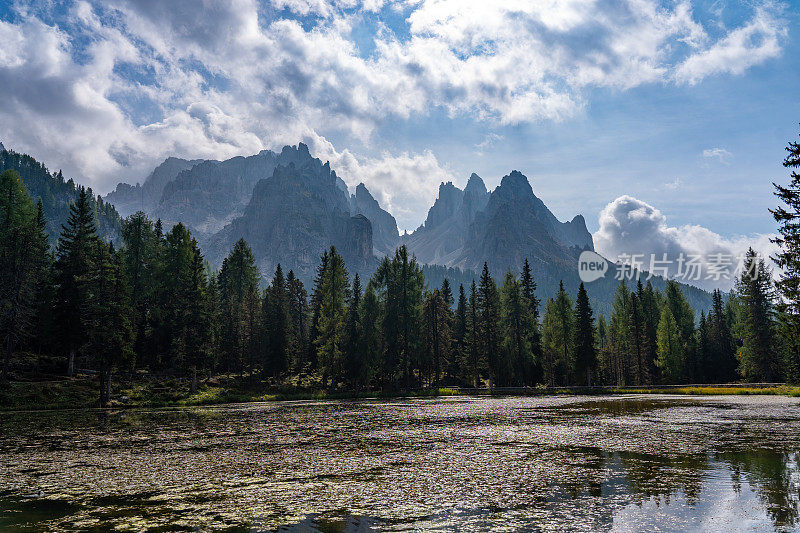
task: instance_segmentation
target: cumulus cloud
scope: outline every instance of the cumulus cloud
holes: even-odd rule
[[[75,0],[63,11],[46,2],[34,10],[25,2],[18,4],[13,18],[0,21],[0,77],[4,98],[0,113],[0,136],[6,144],[33,154],[106,192],[119,180],[137,181],[166,155],[223,158],[281,146],[307,137],[340,139],[339,155],[348,139],[369,147],[374,131],[388,120],[401,120],[438,110],[494,125],[564,119],[580,110],[595,87],[626,89],[648,83],[698,83],[706,76],[726,73],[737,74],[778,54],[786,31],[780,5],[768,0],[759,1],[739,26],[719,32],[715,20],[699,22],[689,0],[661,4],[655,0],[563,0],[556,2],[453,0],[384,1],[328,0],[219,1]],[[416,202],[447,172],[432,152],[375,154],[350,154],[354,161],[345,170],[380,188],[383,201],[397,209],[410,209],[400,201]],[[419,182],[420,192],[411,189],[411,175]]]
[[[727,291],[731,288],[733,275],[744,253],[751,247],[762,256],[767,257],[775,252],[776,248],[770,241],[771,235],[744,236],[726,238],[700,225],[669,226],[665,215],[654,207],[631,196],[621,196],[607,205],[600,213],[598,230],[593,236],[596,249],[601,254],[615,262],[641,262],[643,270],[650,270],[651,256],[655,258],[653,273],[662,274],[665,267],[669,276],[706,289],[720,288]],[[682,256],[686,260],[681,273],[677,260]],[[689,266],[689,260],[698,264],[696,271]],[[660,263],[665,257],[669,264]],[[682,274],[688,272],[692,274],[687,277]],[[700,278],[694,278],[698,271]],[[721,274],[726,270],[730,275]]]

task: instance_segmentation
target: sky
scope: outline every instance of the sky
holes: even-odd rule
[[[106,194],[118,181],[138,182],[167,156],[223,159],[306,141],[314,155],[328,161],[351,187],[363,181],[404,230],[421,225],[442,180],[463,186],[474,171],[492,188],[514,168],[528,176],[537,195],[563,220],[583,213],[600,251],[611,255],[643,241],[656,253],[663,247],[705,251],[767,245],[776,227],[767,210],[775,205],[771,182],[789,179],[781,164],[786,144],[800,133],[800,3],[771,0],[556,0],[487,2],[478,0],[197,0],[13,1],[0,3],[0,141]]]

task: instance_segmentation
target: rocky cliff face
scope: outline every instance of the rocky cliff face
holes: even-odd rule
[[[377,255],[386,255],[393,254],[398,244],[399,234],[395,218],[389,213],[382,209],[363,183],[361,183],[356,187],[355,194],[350,196],[350,207],[352,215],[362,215],[371,222],[374,250]]]
[[[592,238],[581,215],[566,223],[560,222],[534,193],[527,178],[517,170],[502,178],[501,184],[491,194],[487,192],[483,181],[476,175],[472,174],[463,192],[451,183],[441,183],[438,198],[429,212],[425,224],[404,240],[421,262],[480,271],[485,260],[494,272],[504,272],[509,269],[517,271],[525,258],[540,265],[551,265],[554,269],[571,268],[580,250],[593,248]]]
[[[300,279],[310,280],[324,250],[333,244],[343,256],[350,272],[370,273],[377,263],[373,253],[373,231],[371,222],[362,215],[350,216],[349,198],[340,186],[340,180],[327,163],[323,164],[317,159],[311,159],[300,165],[277,166],[270,178],[259,180],[243,213],[210,239],[206,245],[207,258],[217,267],[238,239],[243,238],[250,244],[262,274],[268,279],[279,262],[285,270],[293,269]]]
[[[412,234],[404,236],[403,241],[422,263],[452,265],[456,253],[462,248],[468,234],[468,230],[476,215],[485,206],[489,196],[483,181],[478,175],[472,173],[464,190],[455,187],[452,182],[442,183],[439,188],[439,196],[429,211],[425,223]]]
[[[236,157],[221,162],[215,161],[206,161],[180,173],[170,182],[165,185],[158,205],[152,212],[152,216],[160,218],[168,224],[182,222],[195,232],[209,234],[214,233],[242,214],[251,197],[256,183],[261,179],[271,176],[277,166],[293,164],[299,166],[312,159],[307,146],[301,142],[297,147],[285,146],[279,154],[268,150],[264,150],[255,155],[247,157]]]
[[[179,173],[203,162],[201,159],[191,160],[169,157],[152,171],[142,184],[130,185],[126,183],[119,183],[114,191],[105,196],[105,200],[114,204],[121,216],[126,217],[138,211],[142,211],[146,213],[151,214],[159,204],[164,188],[170,181],[174,180]]]

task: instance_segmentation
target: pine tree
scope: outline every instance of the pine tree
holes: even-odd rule
[[[399,376],[405,389],[412,388],[415,368],[419,366],[419,347],[421,342],[423,295],[425,282],[422,270],[413,256],[409,257],[407,247],[403,245],[397,249],[392,259],[384,258],[376,271],[373,280],[384,310],[383,315],[382,334],[386,347],[385,359],[387,378],[395,383]]]
[[[93,268],[93,251],[98,240],[90,200],[90,196],[86,189],[80,188],[76,202],[71,206],[67,225],[63,226],[58,245],[56,268],[56,318],[59,330],[58,335],[67,352],[67,376],[73,376],[77,351],[84,345],[86,334],[83,326],[82,311],[85,307],[88,290],[84,281],[85,274]]]
[[[423,318],[425,362],[421,366],[428,371],[430,384],[437,387],[440,382],[443,371],[449,358],[449,348],[451,337],[449,318],[449,307],[446,302],[446,298],[438,288],[433,291],[427,293],[423,308]]]
[[[475,281],[473,279],[470,289],[470,295],[467,308],[467,321],[465,341],[465,345],[463,350],[461,367],[464,380],[475,387],[479,387],[482,379],[487,370],[487,364],[486,359],[482,357],[482,346],[483,340],[481,328],[481,318],[479,306],[479,297]]]
[[[665,304],[662,310],[657,331],[657,350],[658,356],[656,364],[660,371],[662,382],[671,384],[680,382],[683,378],[684,358],[683,350],[684,346],[681,340],[678,327],[669,306]]]
[[[800,381],[800,174],[797,170],[800,166],[800,142],[789,142],[786,148],[788,154],[783,163],[784,167],[792,169],[789,184],[784,186],[773,183],[776,190],[775,194],[783,204],[770,211],[779,226],[779,236],[772,241],[781,247],[774,259],[781,271],[776,287],[781,296],[777,303],[779,330],[786,347],[786,364],[789,375],[786,377],[795,382]]]
[[[576,381],[591,386],[592,382],[591,377],[597,363],[597,353],[593,312],[583,283],[581,283],[578,290],[575,306],[575,339],[574,343],[575,357],[575,367]]]
[[[223,261],[218,280],[221,318],[220,336],[222,340],[220,344],[224,368],[229,371],[243,372],[246,352],[252,347],[251,339],[260,336],[251,328],[260,326],[261,322],[257,317],[254,307],[254,300],[258,300],[258,290],[259,274],[252,251],[244,240],[240,239],[234,246],[230,253]],[[248,305],[244,306],[247,298]]]
[[[0,370],[0,381],[6,377],[12,354],[18,342],[34,333],[31,326],[36,315],[37,277],[43,274],[47,259],[47,241],[40,225],[41,208],[37,211],[32,202],[18,173],[13,170],[6,170],[0,176],[0,218],[2,222],[0,229],[0,334],[3,340],[4,352],[3,364]]]
[[[361,373],[364,365],[363,342],[363,333],[364,329],[361,314],[362,292],[359,274],[355,274],[353,280],[348,303],[347,301],[346,339],[343,351],[345,373],[352,385],[354,390],[359,391],[363,384],[363,377]]]
[[[735,287],[743,307],[743,345],[737,354],[739,361],[739,371],[744,378],[751,381],[773,381],[779,374],[779,363],[774,335],[774,298],[771,273],[767,269],[764,261],[750,248],[746,254],[741,275]]]
[[[467,335],[467,324],[468,326],[467,313],[468,303],[463,284],[460,284],[458,300],[453,319],[453,329],[451,367],[449,373],[454,378],[462,376],[461,362],[464,356],[464,351],[466,347]]]
[[[291,327],[289,292],[280,263],[278,264],[270,286],[267,290],[267,295],[264,306],[264,316],[266,323],[266,349],[264,367],[265,374],[276,376],[288,369],[290,338],[290,325]]]
[[[551,386],[566,384],[571,366],[571,355],[573,351],[573,343],[575,338],[574,327],[574,314],[572,303],[567,295],[561,282],[560,287],[555,299],[549,299],[546,305],[542,328],[543,367],[545,383]]]
[[[665,299],[678,329],[684,367],[681,374],[690,381],[696,381],[698,373],[696,350],[694,343],[695,337],[695,316],[694,311],[684,296],[679,284],[673,280],[668,280],[665,292]]]
[[[372,283],[368,283],[361,302],[360,319],[362,325],[361,344],[358,352],[360,360],[358,371],[354,377],[356,381],[356,390],[360,391],[368,388],[374,376],[382,365],[382,346],[380,321],[381,307],[377,294]]]
[[[110,400],[112,372],[121,366],[129,363],[133,356],[133,333],[130,320],[132,314],[129,291],[122,262],[112,246],[107,245],[98,239],[93,242],[91,269],[81,277],[87,291],[82,303],[81,315],[83,330],[86,335],[86,347],[89,355],[95,359],[100,378],[100,405],[105,408]]]
[[[346,339],[345,320],[348,295],[348,278],[343,259],[332,245],[329,251],[327,264],[319,285],[320,308],[317,324],[318,335],[314,342],[317,348],[317,359],[322,370],[322,386],[327,388],[329,377],[331,388],[335,387],[337,380],[341,378],[342,358],[342,350]]]
[[[297,278],[291,269],[287,276],[287,289],[288,289],[290,332],[289,337],[289,351],[295,357],[292,362],[294,369],[298,372],[303,369],[305,361],[305,356],[307,352],[307,337],[308,333],[307,320],[306,316],[308,312],[307,294],[302,282]]]
[[[542,342],[540,326],[540,301],[536,296],[535,292],[537,286],[531,272],[531,268],[527,258],[524,261],[520,281],[523,297],[528,307],[528,313],[530,320],[531,328],[529,334],[529,342],[531,349],[532,364],[528,378],[529,382],[534,383],[540,381],[542,376]]]
[[[478,305],[480,321],[480,330],[482,338],[481,349],[481,356],[487,363],[490,390],[497,381],[502,371],[501,348],[500,313],[499,296],[496,284],[489,272],[487,263],[485,261],[478,288]]]
[[[152,362],[150,354],[146,354],[147,341],[147,328],[153,308],[157,303],[155,298],[158,291],[157,278],[159,272],[160,244],[152,221],[142,212],[137,212],[123,221],[122,230],[122,237],[124,245],[121,251],[121,256],[131,288],[131,302],[133,310],[133,316],[132,320],[135,337],[135,349],[137,360],[146,363]]]
[[[703,372],[703,379],[712,382],[722,382],[729,381],[735,378],[737,365],[734,343],[728,323],[722,299],[722,293],[718,289],[713,292],[712,299],[713,305],[706,319],[707,325],[707,344],[704,365],[700,365]],[[703,350],[698,350],[699,354]]]
[[[533,320],[528,302],[523,295],[521,285],[513,273],[507,272],[500,290],[501,300],[501,316],[503,347],[506,354],[505,360],[509,362],[504,379],[505,383],[517,385],[530,385],[533,362],[530,341],[532,336]]]
[[[623,386],[630,383],[629,374],[630,365],[629,360],[631,352],[630,333],[631,327],[630,323],[631,319],[630,304],[631,293],[628,289],[624,279],[620,283],[615,294],[612,312],[608,326],[607,344],[602,354],[602,362],[604,381],[608,384]]]

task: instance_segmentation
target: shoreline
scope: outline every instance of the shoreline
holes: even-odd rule
[[[637,386],[615,387],[611,386],[573,387],[498,387],[491,390],[487,388],[461,388],[445,387],[404,391],[391,391],[356,394],[350,391],[332,392],[325,391],[291,390],[264,392],[264,388],[227,386],[214,384],[204,384],[193,394],[185,386],[169,389],[158,383],[130,382],[122,385],[114,396],[113,401],[105,410],[119,410],[145,408],[191,407],[266,402],[295,401],[360,400],[373,401],[405,398],[543,396],[563,395],[580,396],[652,395],[663,394],[695,396],[750,395],[777,395],[800,398],[800,387],[781,383],[740,384],[742,383]],[[98,383],[92,378],[73,378],[54,381],[19,381],[0,384],[0,412],[47,411],[60,411],[80,409],[101,409],[97,404]]]

